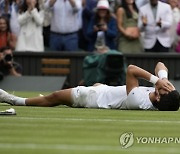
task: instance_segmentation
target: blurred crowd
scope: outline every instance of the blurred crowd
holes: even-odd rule
[[[143,52],[168,52],[173,51],[180,52],[180,5],[180,0],[0,0],[0,48],[9,47],[13,50],[20,52],[25,51],[43,52],[46,51],[67,51],[71,52],[76,51],[87,51],[91,52],[95,50],[97,46],[105,45],[110,49],[119,51],[123,53],[131,53],[133,54]]]

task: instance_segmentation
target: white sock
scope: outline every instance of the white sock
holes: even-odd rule
[[[26,106],[25,102],[26,98],[19,97],[15,96],[14,99],[14,104],[18,106]]]

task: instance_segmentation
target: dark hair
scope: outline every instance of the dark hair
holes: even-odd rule
[[[108,23],[111,17],[111,14],[109,10],[107,10],[107,15],[105,19],[105,22]],[[98,24],[100,20],[100,17],[98,13],[98,9],[97,12],[95,14],[95,23]]]
[[[6,50],[12,50],[12,48],[8,46],[3,46],[5,47],[0,48],[0,53],[2,53]]]
[[[7,32],[11,32],[9,20],[6,16],[0,16],[0,21],[1,19],[5,20],[7,27]]]
[[[127,18],[132,18],[132,14],[129,8],[128,9],[128,5],[126,1],[127,0],[122,0],[121,3],[121,7],[123,7],[127,16]],[[134,8],[137,13],[138,11],[138,9],[135,2],[134,0],[133,7]]]
[[[9,20],[6,16],[0,16],[0,20],[5,20],[6,26],[7,24],[7,30],[5,31],[6,37],[6,45],[9,45],[10,40],[10,36],[11,32]]]
[[[160,101],[158,102],[153,103],[153,104],[158,110],[163,111],[177,111],[179,109],[180,103],[180,95],[178,91],[176,90],[173,91],[167,94],[161,95]]]
[[[26,0],[24,0],[19,11],[21,13],[23,13],[27,11],[28,9],[28,4],[27,6]],[[39,5],[39,4],[38,0],[36,2],[36,4],[35,8],[37,8],[38,12],[40,10]]]

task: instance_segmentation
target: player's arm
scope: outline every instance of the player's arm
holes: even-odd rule
[[[166,66],[165,67],[164,63],[160,62],[158,62],[155,68],[155,75],[159,77],[161,79],[165,78],[168,79],[168,70]]]
[[[171,86],[172,86],[173,89],[175,89],[173,85],[168,81],[168,70],[164,63],[160,62],[158,62],[155,68],[155,75],[159,77],[160,79],[164,80]]]
[[[146,80],[152,83],[158,87],[158,88],[162,88],[167,91],[171,91],[171,89],[170,85],[166,82],[160,79],[156,76],[153,75],[147,71],[141,68],[134,65],[129,65],[127,70],[126,81],[126,90],[128,95],[132,89],[139,86],[139,84],[138,80],[141,78]]]
[[[141,78],[148,80],[150,80],[151,75],[152,74],[146,71],[141,68],[134,65],[129,65],[127,70],[126,79],[126,90],[128,95],[130,91],[134,88],[139,86],[139,82],[138,79]]]

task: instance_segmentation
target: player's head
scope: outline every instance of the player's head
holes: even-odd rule
[[[172,91],[167,94],[160,95],[160,101],[154,103],[154,105],[158,110],[163,111],[177,111],[179,109],[180,103],[180,95],[178,91],[176,90],[174,90]]]

